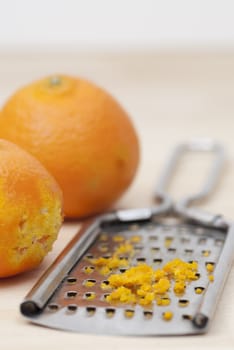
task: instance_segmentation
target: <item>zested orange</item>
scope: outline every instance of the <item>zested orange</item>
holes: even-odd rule
[[[66,217],[81,217],[101,212],[109,207],[119,198],[132,182],[139,162],[139,147],[137,135],[133,125],[128,115],[118,102],[108,93],[94,84],[83,79],[68,76],[56,75],[37,81],[19,90],[8,100],[3,108],[0,120],[0,136],[21,146],[39,159],[57,180],[63,192],[65,213]]]
[[[30,270],[40,264],[44,257],[51,249],[52,245],[56,238],[62,222],[62,194],[60,189],[55,180],[41,164],[32,156],[17,146],[5,140],[0,140],[0,277],[5,277],[17,274],[24,271]]]

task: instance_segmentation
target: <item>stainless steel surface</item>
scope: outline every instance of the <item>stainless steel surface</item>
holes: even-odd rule
[[[207,261],[211,262],[218,266],[218,262],[220,258],[225,237],[225,233],[217,230],[184,223],[179,221],[168,224],[162,224],[153,221],[142,224],[134,225],[120,225],[114,228],[110,225],[103,230],[99,231],[98,237],[66,277],[53,295],[42,314],[32,317],[32,322],[50,327],[88,333],[155,335],[192,334],[202,333],[206,331],[208,326],[199,328],[194,325],[192,320],[197,314],[203,299],[208,298],[209,303],[213,304],[215,300],[217,291],[209,281],[206,266]],[[92,272],[87,274],[84,267],[91,267],[90,257],[98,257],[111,255],[117,246],[115,239],[116,235],[121,235],[127,240],[136,235],[141,236],[141,242],[136,245],[136,251],[130,266],[134,265],[143,260],[157,269],[175,257],[179,257],[185,261],[196,260],[199,265],[199,279],[188,284],[185,293],[181,296],[175,296],[172,290],[168,296],[171,301],[170,305],[165,307],[156,305],[145,307],[124,304],[112,305],[105,301],[105,296],[110,290],[102,290],[101,285],[109,276],[98,273],[94,265]],[[173,319],[169,322],[162,320],[162,313],[168,310],[172,311],[174,315]],[[125,310],[134,310],[134,316],[130,319],[125,316]],[[85,280],[91,280],[96,283],[91,287],[85,287]],[[199,295],[194,292],[199,286],[205,291]],[[180,306],[180,299],[189,301],[187,306]],[[86,294],[96,294],[93,300],[86,299]],[[171,240],[170,248],[165,244],[169,236]],[[209,256],[204,255],[204,251],[209,252]],[[103,234],[107,235],[103,242]],[[108,248],[103,253],[103,247]],[[220,274],[221,279],[226,276]],[[109,312],[113,314],[110,318]]]
[[[78,234],[51,267],[27,296],[21,306],[21,312],[33,322],[50,327],[80,332],[112,334],[139,335],[178,335],[203,333],[207,330],[233,259],[234,239],[232,224],[224,219],[219,215],[207,213],[193,207],[188,209],[189,204],[206,197],[213,188],[220,173],[224,157],[224,153],[221,146],[211,141],[204,140],[181,145],[176,148],[169,161],[160,180],[156,195],[161,201],[160,207],[124,210],[100,216]],[[197,261],[199,265],[198,279],[189,283],[184,294],[180,296],[173,294],[173,290],[169,291],[170,305],[162,307],[155,303],[146,307],[121,304],[111,305],[105,299],[105,295],[109,291],[103,291],[102,286],[103,281],[107,281],[109,275],[103,275],[92,263],[91,259],[101,257],[107,258],[112,255],[117,246],[116,235],[120,235],[127,241],[136,235],[140,238],[140,243],[134,245],[134,253],[129,262],[129,267],[145,262],[156,269],[169,260],[178,257],[186,261]],[[190,196],[176,204],[165,191],[170,176],[181,153],[188,150],[192,151],[196,150],[214,152],[218,154],[203,188],[197,195]],[[215,265],[214,282],[210,282],[206,267],[207,262]],[[170,322],[163,320],[162,315],[165,310],[173,311],[174,317]],[[131,310],[133,317],[126,317],[125,310]],[[84,284],[87,280],[93,282],[91,287]],[[196,288],[201,288],[202,294],[196,294]],[[111,272],[122,273],[121,268]],[[165,243],[170,238],[170,247]],[[104,234],[106,239],[102,240]]]

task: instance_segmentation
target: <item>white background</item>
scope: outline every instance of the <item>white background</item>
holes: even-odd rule
[[[44,48],[51,50],[61,47],[66,47],[73,50],[86,49],[106,49],[110,50],[131,49],[192,48],[196,47],[215,48],[234,48],[234,1],[228,0],[90,0],[0,0],[0,49],[22,49],[29,48],[33,49]]]

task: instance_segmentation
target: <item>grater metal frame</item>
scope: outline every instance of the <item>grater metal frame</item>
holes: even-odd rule
[[[179,145],[172,154],[159,181],[155,194],[155,198],[160,201],[160,205],[156,207],[121,210],[99,216],[92,220],[87,220],[83,227],[39,280],[25,298],[20,307],[21,313],[33,322],[50,327],[75,331],[110,334],[161,335],[171,335],[205,333],[214,314],[215,308],[221,293],[233,260],[234,240],[234,226],[232,222],[225,219],[220,215],[212,214],[190,206],[195,202],[206,198],[216,185],[224,160],[224,152],[222,146],[210,140],[197,140],[192,142]],[[113,328],[113,321],[99,313],[96,318],[84,317],[75,322],[63,309],[48,315],[44,312],[48,304],[74,268],[80,261],[91,245],[98,239],[100,232],[106,227],[113,227],[113,225],[144,225],[156,222],[158,226],[168,217],[178,221],[181,226],[200,228],[207,230],[211,229],[213,234],[223,235],[225,239],[214,273],[214,282],[207,287],[203,296],[200,300],[195,314],[180,325],[169,326],[159,322],[158,328],[154,320],[142,322],[138,317],[135,322],[125,319],[117,312],[115,325]],[[181,154],[188,151],[215,152],[216,158],[204,186],[198,194],[188,197],[175,203],[165,191],[173,171]],[[70,311],[76,311],[76,307],[70,305]],[[142,307],[136,306],[137,312]]]

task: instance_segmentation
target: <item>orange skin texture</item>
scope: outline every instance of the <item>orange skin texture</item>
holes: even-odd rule
[[[63,191],[64,199],[64,209],[66,217],[82,217],[101,212],[111,206],[123,193],[133,181],[139,162],[139,144],[137,135],[129,116],[115,99],[105,91],[88,81],[67,76],[59,76],[59,84],[52,84],[54,77],[49,77],[33,83],[16,92],[7,102],[3,108],[0,118],[0,137],[16,143],[39,159],[55,178]]]
[[[62,193],[58,185],[54,179],[42,165],[32,156],[17,146],[5,140],[0,140],[0,248],[0,277],[8,277],[32,269],[40,264],[46,254],[50,251],[59,231],[63,219],[62,210]]]

